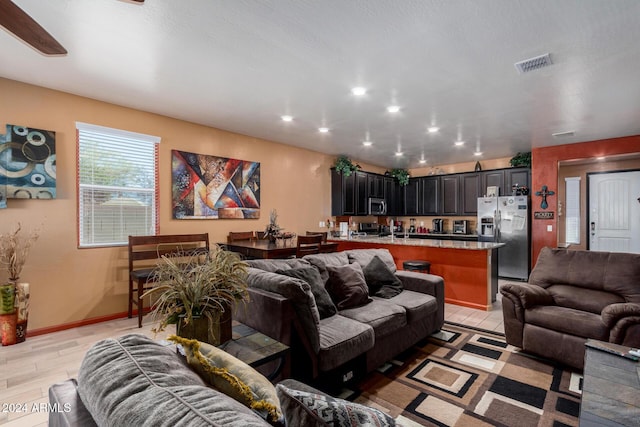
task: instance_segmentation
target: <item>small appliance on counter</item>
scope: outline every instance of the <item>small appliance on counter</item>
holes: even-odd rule
[[[369,235],[377,235],[379,232],[378,224],[374,223],[359,223],[358,226],[358,232],[362,234]]]
[[[415,223],[416,225],[416,219],[414,218],[410,218],[410,224],[408,232],[410,233],[414,233],[416,232],[416,228]]]
[[[456,234],[469,234],[470,231],[469,226],[469,221],[467,220],[454,220],[453,223],[453,233]]]
[[[444,233],[444,219],[433,219],[432,222],[432,228],[431,232],[436,234],[440,234]]]

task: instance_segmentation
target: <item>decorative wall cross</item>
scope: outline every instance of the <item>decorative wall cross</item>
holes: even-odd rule
[[[546,201],[547,196],[550,196],[555,194],[555,192],[551,190],[548,190],[548,187],[544,184],[539,192],[538,190],[535,194],[536,196],[540,196],[542,197],[541,208],[543,209],[547,209],[548,205],[547,200]]]

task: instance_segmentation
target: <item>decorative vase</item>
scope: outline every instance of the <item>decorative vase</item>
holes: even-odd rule
[[[19,343],[24,342],[26,339],[27,325],[29,309],[29,300],[30,298],[29,283],[16,283],[16,291],[15,304],[17,316],[16,331],[16,342]]]
[[[194,316],[188,324],[184,322],[184,317],[179,317],[177,325],[177,335],[184,338],[193,339],[211,344],[216,346],[228,341],[232,338],[232,325],[231,310],[227,309],[222,313],[217,313],[213,318],[211,325],[208,318],[204,316]]]
[[[480,172],[482,170],[481,165],[479,161],[477,161],[475,165],[474,171],[476,172]]]
[[[16,286],[14,282],[11,282],[4,285],[0,286],[0,315],[11,314],[15,312],[15,298]]]

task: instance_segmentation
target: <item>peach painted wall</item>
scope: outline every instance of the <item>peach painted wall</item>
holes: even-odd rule
[[[327,155],[131,109],[0,78],[0,91],[3,101],[0,105],[0,132],[4,133],[5,124],[14,124],[56,131],[57,175],[57,200],[9,200],[7,209],[0,210],[0,233],[13,230],[19,220],[25,229],[40,228],[40,237],[33,248],[20,278],[31,284],[30,331],[126,313],[128,289],[127,247],[83,249],[77,249],[76,206],[76,121],[154,135],[161,137],[159,160],[160,216],[160,232],[164,234],[208,232],[212,243],[225,241],[229,231],[260,230],[267,224],[270,210],[277,209],[280,223],[287,231],[299,232],[318,229],[318,222],[329,218],[331,209],[330,186],[330,168],[336,158]],[[261,218],[257,220],[173,220],[171,208],[170,151],[175,148],[193,152],[261,162]],[[377,168],[360,163],[366,171]],[[8,278],[1,272],[0,283]]]
[[[640,136],[625,137],[540,148],[532,149],[532,211],[540,211],[540,197],[535,196],[535,192],[540,190],[543,185],[554,191],[558,192],[558,161],[580,159],[640,152]],[[557,242],[558,219],[557,215],[558,199],[557,194],[547,198],[548,206],[547,210],[556,213],[554,220],[532,220],[532,264],[534,266],[540,251],[544,246],[555,247]],[[552,232],[547,231],[548,225],[552,226]]]

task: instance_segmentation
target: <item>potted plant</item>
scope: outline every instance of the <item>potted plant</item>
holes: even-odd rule
[[[8,283],[0,285],[0,332],[3,346],[23,342],[26,338],[26,332],[28,316],[29,294],[29,283],[18,283],[23,268],[25,264],[31,247],[39,236],[38,231],[33,231],[27,235],[22,234],[22,225],[18,223],[15,231],[0,234],[0,266],[6,270],[8,277]]]
[[[408,185],[409,179],[409,173],[408,171],[404,169],[397,168],[391,170],[390,175],[396,179],[397,179],[400,185],[404,186]]]
[[[337,173],[342,174],[346,177],[350,176],[353,172],[361,168],[361,166],[357,164],[353,164],[351,160],[345,156],[339,156],[336,160],[336,162],[334,166]]]
[[[155,295],[156,299],[151,312],[153,321],[159,324],[152,331],[156,333],[163,331],[169,324],[177,324],[177,335],[217,345],[231,338],[231,312],[236,302],[247,300],[247,264],[241,260],[238,254],[224,250],[215,244],[208,253],[177,254],[169,256],[162,256],[154,272],[155,286],[142,296]]]

